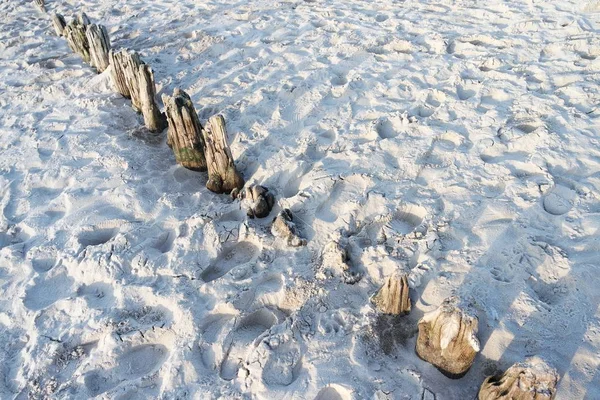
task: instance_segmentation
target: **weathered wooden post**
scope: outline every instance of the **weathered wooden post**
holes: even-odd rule
[[[142,110],[139,92],[138,72],[140,67],[143,63],[140,58],[138,53],[134,51],[129,51],[126,49],[122,49],[116,52],[112,50],[108,53],[111,67],[111,75],[116,91],[125,97],[131,99],[133,108],[137,111]]]
[[[378,311],[384,314],[401,315],[408,314],[411,309],[411,305],[409,295],[409,289],[407,275],[403,274],[401,275],[394,275],[387,278],[382,286],[372,300]]]
[[[203,130],[204,148],[208,172],[208,180],[206,187],[210,190],[216,193],[229,193],[234,189],[241,189],[245,183],[240,173],[236,170],[233,158],[228,144],[224,118],[220,115],[216,115],[211,117]]]
[[[451,378],[458,378],[463,376],[469,369],[473,363],[476,355],[480,349],[480,345],[476,336],[478,329],[478,320],[468,304],[461,304],[458,298],[452,297],[445,300],[438,309],[424,315],[418,323],[419,332],[416,345],[416,352],[419,357],[437,367],[442,373]]]
[[[251,185],[248,187],[244,188],[239,192],[237,188],[232,190],[231,195],[240,199],[246,211],[247,215],[251,218],[263,218],[268,216],[274,206],[275,200],[274,196],[266,187],[259,185]]]
[[[38,7],[42,12],[46,12],[45,3],[45,1],[43,0],[35,0],[35,2]]]
[[[192,170],[201,171],[207,170],[207,166],[204,151],[204,141],[202,135],[202,127],[193,104],[188,94],[182,90],[176,88],[172,97],[163,94],[162,98],[165,106],[165,111],[168,124],[167,143],[174,153],[178,163],[184,167]]]
[[[293,217],[291,211],[288,209],[284,209],[274,218],[271,231],[274,236],[285,240],[287,245],[294,247],[305,246],[307,243],[306,239],[301,238],[298,233],[295,223],[293,221]]]
[[[82,12],[78,17],[67,24],[63,32],[63,33],[67,40],[69,47],[76,53],[82,56],[85,62],[89,63],[90,59],[89,48],[89,43],[87,39],[86,32],[87,25],[89,24],[89,18]]]
[[[109,53],[111,48],[110,40],[106,29],[103,25],[91,24],[86,27],[86,37],[88,42],[91,65],[97,69],[98,73],[100,73],[107,69],[109,65]]]
[[[556,393],[556,387],[559,380],[559,376],[556,370],[551,367],[538,357],[533,357],[522,363],[518,363],[513,365],[501,375],[488,377],[481,386],[478,396],[478,400],[549,400],[553,399]]]
[[[141,110],[144,118],[145,126],[152,132],[160,132],[164,130],[167,125],[166,116],[162,113],[161,113],[155,100],[156,92],[154,77],[152,70],[148,65],[143,63],[138,70],[138,82]]]
[[[58,36],[63,36],[64,32],[64,30],[67,24],[65,18],[60,14],[56,13],[52,16],[52,20],[55,31]]]

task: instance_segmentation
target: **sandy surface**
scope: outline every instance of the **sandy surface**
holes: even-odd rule
[[[225,115],[235,160],[247,181],[267,185],[277,196],[277,208],[268,219],[248,220],[237,202],[205,190],[206,175],[178,167],[163,135],[152,139],[127,101],[113,92],[108,73],[97,75],[54,34],[49,19],[28,0],[0,1],[0,397],[69,399],[226,398],[347,400],[352,399],[472,399],[485,376],[537,354],[558,370],[561,378],[557,399],[600,399],[600,164],[599,131],[600,3],[596,1],[411,0],[403,1],[235,1],[147,0],[47,1],[48,10],[70,17],[80,9],[107,28],[114,46],[138,50],[155,71],[159,96],[180,86],[192,96],[202,121],[217,112]],[[414,354],[417,320],[452,294],[474,301],[479,316],[481,351],[468,375],[451,381]],[[394,322],[378,316],[369,300],[387,276],[400,270],[409,273],[413,308],[410,315]],[[309,245],[295,250],[273,237],[268,226],[277,210],[290,207]],[[334,239],[347,243],[351,265],[363,278],[351,286],[323,252]]]

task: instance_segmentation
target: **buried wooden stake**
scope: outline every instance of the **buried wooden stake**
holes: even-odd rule
[[[97,69],[98,73],[105,71],[109,65],[109,53],[111,49],[110,40],[106,29],[103,25],[92,24],[87,25],[86,36],[88,42],[91,65]]]
[[[67,24],[62,34],[66,37],[69,47],[83,58],[85,62],[90,62],[89,43],[86,34],[86,29],[90,19],[82,12],[78,17]]]
[[[166,128],[167,124],[165,115],[161,113],[155,101],[156,91],[153,73],[151,68],[145,64],[139,65],[138,74],[138,79],[139,93],[141,105],[141,111],[143,115],[146,127],[152,132],[161,132]]]
[[[434,365],[445,375],[451,378],[458,378],[464,376],[473,363],[476,355],[480,349],[480,345],[476,335],[478,331],[478,319],[469,303],[462,303],[457,297],[451,297],[443,301],[439,308],[424,315],[418,323],[419,331],[416,346],[417,355],[422,359]]]
[[[487,378],[482,385],[478,394],[478,400],[552,400],[556,393],[556,387],[560,378],[556,370],[550,366],[538,357],[532,357],[521,363],[514,364],[500,376],[491,376]]]
[[[206,187],[210,190],[216,193],[225,193],[229,194],[234,188],[239,190],[243,187],[245,182],[240,173],[236,170],[233,158],[228,144],[224,118],[220,115],[216,115],[211,117],[203,131],[205,155],[208,171],[208,180]]]
[[[45,1],[43,0],[35,0],[35,2],[38,7],[42,12],[46,12],[45,3]]]
[[[137,111],[143,114],[145,124],[148,129],[153,132],[161,132],[166,126],[165,115],[161,113],[155,100],[156,91],[155,87],[154,76],[150,67],[143,62],[135,51],[130,51],[123,49],[117,52],[110,51],[108,55],[111,67],[111,75],[116,91],[125,97],[131,99],[133,108]]]
[[[64,17],[60,14],[57,13],[52,16],[52,20],[55,31],[58,37],[59,36],[63,36],[65,27],[67,26],[66,21]]]
[[[388,276],[383,285],[372,299],[378,311],[384,314],[399,315],[409,314],[411,306],[409,295],[409,288],[407,276],[406,274]]]
[[[179,88],[175,88],[173,96],[163,94],[162,98],[165,106],[165,110],[168,126],[167,143],[174,153],[177,162],[184,167],[192,170],[201,171],[205,171],[207,167],[204,151],[204,140],[202,136],[202,127],[193,104],[188,94]]]

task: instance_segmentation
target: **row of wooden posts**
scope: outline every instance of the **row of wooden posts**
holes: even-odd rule
[[[245,183],[241,174],[237,171],[228,143],[224,117],[220,115],[212,116],[203,128],[195,108],[188,94],[179,88],[174,89],[173,97],[163,94],[162,99],[165,106],[165,113],[161,112],[156,100],[156,89],[152,68],[142,60],[137,52],[126,49],[113,50],[106,28],[102,25],[91,23],[86,13],[80,13],[68,23],[62,15],[56,13],[52,18],[54,28],[57,34],[66,38],[70,48],[100,73],[109,70],[112,82],[116,91],[126,98],[131,99],[132,107],[143,115],[145,125],[150,132],[160,133],[168,126],[167,143],[174,153],[177,162],[186,168],[197,171],[208,171],[207,189],[217,193],[230,193],[233,189],[241,190]]]
[[[208,171],[207,189],[217,193],[231,193],[247,203],[248,216],[261,218],[267,216],[273,207],[274,196],[265,188],[256,184],[244,189],[244,179],[236,169],[228,143],[224,119],[219,114],[210,118],[204,128],[201,124],[197,113],[188,93],[176,88],[172,96],[162,95],[165,111],[161,112],[156,102],[156,92],[153,72],[149,65],[143,62],[138,53],[125,49],[113,50],[105,26],[91,23],[85,13],[81,13],[67,24],[62,15],[56,14],[51,18],[57,35],[65,37],[71,49],[79,55],[100,73],[110,69],[111,80],[116,91],[131,100],[133,108],[143,115],[145,126],[152,132],[161,132],[168,127],[167,143],[174,153],[177,162],[186,168],[198,171]],[[417,356],[435,366],[446,375],[452,377],[461,377],[470,369],[480,348],[477,338],[478,320],[469,309],[456,298],[449,298],[438,309],[425,315],[418,323],[419,331],[416,347]],[[532,400],[543,399],[548,400],[554,397],[559,377],[555,370],[538,358],[513,365],[500,376],[488,377],[482,385],[478,395],[479,400],[514,399]],[[395,315],[406,315],[411,309],[407,276],[403,274],[390,276],[372,299],[377,310],[382,314]],[[273,234],[286,239],[289,246],[303,246],[307,241],[298,236],[290,210],[283,210],[274,221],[272,228]],[[45,11],[44,0],[34,0],[41,10]]]

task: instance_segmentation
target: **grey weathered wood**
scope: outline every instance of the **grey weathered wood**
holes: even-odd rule
[[[111,50],[109,53],[109,57],[111,68],[111,75],[116,91],[125,97],[131,99],[133,108],[141,112],[141,103],[139,93],[138,72],[140,67],[143,63],[140,58],[138,53],[124,49],[115,52]]]
[[[210,190],[216,193],[229,193],[234,189],[241,189],[244,185],[244,180],[240,173],[236,170],[233,158],[228,144],[224,118],[220,115],[216,115],[211,117],[203,130],[204,148],[208,172],[208,180],[206,187]]]
[[[45,3],[45,1],[43,0],[35,0],[35,2],[38,7],[42,12],[46,12]]]
[[[97,69],[98,73],[105,71],[109,65],[109,54],[111,47],[110,40],[106,29],[103,25],[89,24],[86,29],[86,35],[89,47],[90,60],[90,64]]]
[[[399,315],[409,314],[411,307],[409,295],[409,287],[406,273],[400,275],[393,275],[387,278],[383,285],[379,290],[372,300],[378,311],[384,314]]]
[[[73,51],[81,56],[84,60],[84,61],[89,63],[90,59],[89,48],[89,44],[86,33],[87,24],[84,22],[89,21],[83,12],[78,17],[67,24],[63,32],[64,35],[67,40],[69,46]]]
[[[156,92],[154,77],[152,70],[148,65],[143,64],[139,66],[138,75],[138,79],[139,93],[141,105],[141,111],[143,115],[146,127],[153,132],[161,132],[167,125],[165,114],[161,113],[155,100]]]
[[[124,49],[118,51],[109,51],[108,56],[111,67],[111,77],[116,91],[125,97],[131,99],[133,108],[137,111],[143,114],[146,127],[153,132],[161,132],[166,126],[166,120],[164,115],[160,111],[155,99],[156,93],[154,78],[151,68],[142,61],[138,53]]]
[[[202,134],[202,127],[193,104],[188,94],[182,90],[176,88],[172,97],[163,94],[162,98],[165,106],[165,110],[168,126],[167,143],[174,153],[177,162],[186,168],[199,171],[205,171],[207,167],[204,151],[204,140]]]
[[[458,298],[452,297],[445,300],[439,308],[424,315],[418,323],[419,331],[416,346],[417,355],[422,359],[432,364],[448,377],[457,378],[462,377],[469,369],[473,363],[476,355],[480,349],[480,345],[476,335],[478,331],[478,319],[469,304],[461,304]]]
[[[63,33],[65,28],[67,24],[65,18],[60,14],[56,13],[52,16],[52,20],[55,31],[58,36],[63,36]]]
[[[285,240],[287,245],[294,247],[305,246],[307,243],[306,239],[301,238],[298,233],[297,227],[293,221],[293,215],[289,209],[284,209],[275,217],[271,228],[271,232],[274,236]]]
[[[81,25],[86,26],[90,24],[91,22],[89,18],[86,14],[85,12],[80,12],[77,16],[76,18],[78,23]]]
[[[555,397],[559,376],[556,370],[548,365],[540,357],[532,357],[524,362],[513,365],[500,376],[491,376],[486,379],[482,385],[478,394],[478,400],[551,400]]]

